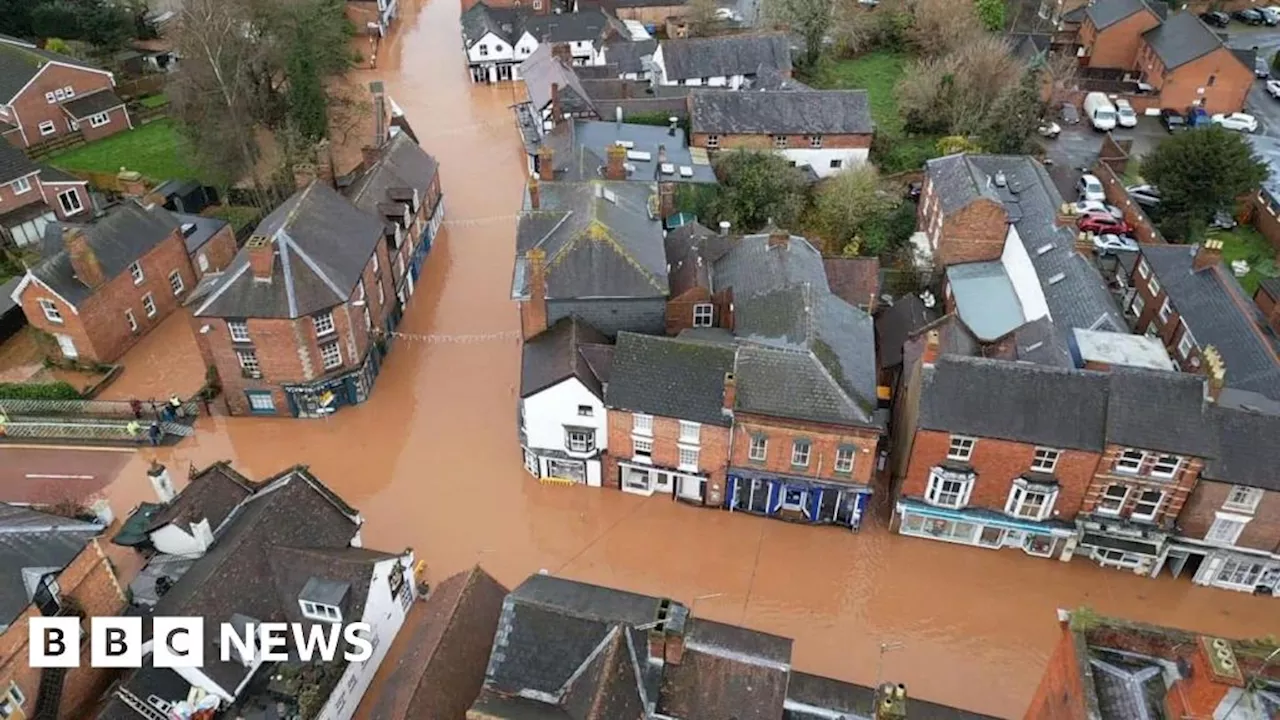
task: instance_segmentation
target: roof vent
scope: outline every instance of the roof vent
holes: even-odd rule
[[[679,166],[679,172],[681,177],[689,178],[693,177],[693,168],[690,166]]]
[[[627,155],[626,153],[628,159],[637,161],[646,162],[650,161],[652,158],[651,152],[646,151],[628,150]]]
[[[998,187],[1007,187],[1007,179],[1005,173],[1002,171],[997,171],[994,177],[994,184]]]
[[[189,237],[195,232],[197,225],[194,223],[187,222],[189,223],[182,223],[181,228],[181,232],[184,237]]]
[[[1047,243],[1037,248],[1036,252],[1037,256],[1042,256],[1052,250],[1054,246],[1052,243]]]
[[[670,163],[663,163],[660,167],[662,174],[667,175],[671,175],[675,173],[675,165]]]
[[[1065,279],[1065,273],[1060,272],[1052,276],[1048,280],[1048,284],[1054,285],[1060,282]]]
[[[618,146],[628,149],[634,148],[634,142],[627,140],[618,140],[614,143]]]
[[[624,163],[623,166],[624,170],[629,174],[635,173],[637,168],[634,164],[628,163]]]
[[[603,198],[608,202],[616,204],[617,202],[617,198],[616,194],[612,191],[606,188],[607,189],[603,189]]]

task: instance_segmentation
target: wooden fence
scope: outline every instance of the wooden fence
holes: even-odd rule
[[[39,161],[51,154],[83,145],[87,142],[81,132],[77,130],[48,140],[33,144],[27,148],[27,154],[33,160]]]
[[[116,86],[117,95],[126,100],[142,96],[160,93],[164,88],[167,77],[165,74],[151,74],[135,78],[119,81]]]

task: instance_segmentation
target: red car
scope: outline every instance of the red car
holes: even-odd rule
[[[1106,213],[1089,213],[1081,218],[1078,222],[1079,229],[1088,232],[1099,234],[1129,235],[1133,230],[1125,221],[1117,219]]]

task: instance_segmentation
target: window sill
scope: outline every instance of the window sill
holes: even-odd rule
[[[652,465],[653,462],[651,457],[633,456],[631,459],[632,462],[642,464],[648,465]]]
[[[692,473],[696,474],[700,472],[700,469],[696,466],[682,465],[678,465],[677,470],[681,472]]]
[[[790,465],[792,471],[807,471],[810,467],[807,465],[800,465],[793,463]]]

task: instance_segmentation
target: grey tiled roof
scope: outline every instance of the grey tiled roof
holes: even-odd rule
[[[612,32],[622,29],[620,24],[598,8],[584,8],[578,12],[542,15],[523,8],[490,7],[483,2],[478,2],[462,14],[461,19],[464,44],[469,47],[481,39],[490,31],[513,46],[527,32],[533,36],[540,45],[552,43],[564,43],[576,41],[600,41]]]
[[[576,73],[559,58],[552,55],[552,43],[541,43],[533,53],[521,63],[518,69],[519,74],[526,87],[530,101],[539,113],[551,103],[553,85],[558,85],[562,110],[569,113],[578,114],[584,112],[599,114],[596,110]]]
[[[93,250],[107,281],[126,271],[130,265],[150,252],[169,236],[178,226],[178,222],[172,213],[159,206],[145,208],[134,201],[127,201],[108,210],[105,215],[82,227],[89,245]],[[51,288],[73,305],[92,295],[90,289],[76,278],[68,253],[59,243],[50,247],[53,252],[31,268],[32,273],[43,283]],[[47,238],[60,238],[61,228],[71,226],[67,224],[50,223],[46,230]]]
[[[65,55],[37,48],[32,43],[6,36],[0,38],[0,104],[7,104],[40,70],[50,60],[76,67],[94,70],[101,70],[90,64]]]
[[[1212,345],[1221,353],[1225,365],[1227,386],[1258,393],[1280,401],[1280,341],[1262,316],[1261,312],[1221,263],[1197,272],[1192,269],[1194,246],[1144,246],[1142,253],[1170,299],[1172,305],[1201,347]]]
[[[735,409],[745,412],[848,425],[875,427],[876,381],[873,325],[870,316],[828,292],[810,285],[794,285],[735,301],[734,334],[742,341],[734,369],[737,385]]]
[[[526,398],[570,377],[577,377],[588,390],[600,397],[602,390],[601,380],[593,370],[588,358],[582,351],[584,345],[599,345],[607,343],[607,338],[584,321],[573,317],[561,319],[545,331],[525,342],[522,351],[521,397]]]
[[[608,64],[615,65],[618,74],[633,73],[640,73],[646,70],[642,61],[644,57],[653,55],[657,47],[657,41],[652,39],[635,42],[622,38],[615,38],[605,43],[605,59]]]
[[[1260,282],[1260,287],[1268,293],[1274,298],[1280,299],[1280,278],[1263,278]]]
[[[42,513],[28,508],[0,503],[0,627],[8,626],[30,603],[38,581],[46,574],[59,572],[78,555],[90,540],[102,532],[103,525]]]
[[[41,166],[40,171],[40,178],[42,182],[47,184],[56,183],[86,183],[87,181],[51,166]]]
[[[63,102],[61,105],[65,112],[73,119],[79,121],[84,121],[96,114],[105,112],[124,105],[124,103],[112,89],[105,88],[89,94],[79,96]]]
[[[735,35],[706,38],[676,39],[663,41],[660,45],[666,80],[670,81],[697,78],[758,74],[763,67],[788,72],[791,68],[790,42],[785,34]]]
[[[829,289],[821,254],[803,237],[789,236],[786,245],[770,247],[768,234],[747,235],[712,264],[712,289],[716,292],[731,288],[736,299],[744,299],[785,286],[808,284],[824,292]]]
[[[777,134],[816,135],[871,134],[875,128],[870,114],[866,90],[764,91],[736,92],[717,90],[691,92],[690,99],[691,130],[696,133],[729,134]]]
[[[666,263],[660,222],[649,214],[650,198],[656,194],[656,187],[647,183],[594,181],[590,182],[544,182],[540,184],[540,210],[524,210],[517,228],[517,255],[513,286],[513,297],[527,297],[525,251],[537,246],[546,253],[547,298],[566,299],[597,297],[665,297],[668,292]]]
[[[732,345],[620,332],[618,336],[605,403],[611,408],[728,427],[732,421],[723,410],[725,375],[733,371],[735,349]]]
[[[1172,70],[1225,46],[1221,38],[1209,28],[1193,13],[1184,11],[1174,14],[1158,26],[1146,32],[1143,37],[1165,66],[1166,70]]]
[[[1203,478],[1280,492],[1280,443],[1276,442],[1280,435],[1280,415],[1267,414],[1241,409],[1215,406],[1210,413],[1218,444],[1218,456],[1207,463],[1203,471]]]
[[[6,142],[0,142],[0,184],[8,183],[21,177],[40,171],[39,167],[27,157],[22,150]]]
[[[343,189],[343,193],[357,208],[374,215],[380,215],[376,207],[377,203],[388,201],[387,192],[393,189],[418,190],[420,201],[425,202],[427,189],[431,186],[438,172],[438,162],[419,146],[408,133],[397,133],[385,142],[376,164],[362,172],[352,184]]]
[[[1045,317],[1025,324],[1014,331],[1015,359],[1025,362],[1068,368],[1076,366],[1066,336],[1055,328],[1049,318]]]
[[[932,190],[944,212],[953,212],[962,208],[979,199],[983,198],[999,203],[1001,200],[986,174],[969,161],[970,156],[962,154],[954,154],[926,161],[925,171],[932,183]]]
[[[516,8],[490,7],[481,0],[473,5],[461,14],[461,27],[464,46],[469,48],[490,32],[513,45],[518,41],[523,31],[524,12]]]
[[[876,694],[873,688],[800,672],[792,670],[782,720],[830,720],[834,717],[855,720],[871,717],[876,701]],[[908,700],[909,716],[912,720],[996,720],[993,717],[933,703],[912,695]]]
[[[1155,15],[1143,0],[1098,0],[1087,6],[1086,15],[1093,23],[1098,30],[1103,30],[1141,11],[1145,10]]]
[[[212,217],[173,212],[174,217],[179,221],[184,237],[184,242],[188,253],[195,253],[219,231],[228,225],[227,221]]]
[[[1205,380],[1202,375],[1131,368],[1115,367],[1110,370],[1110,386],[1107,409],[1107,441],[1131,447],[1212,458],[1216,453],[1214,433],[1209,420],[1204,386]]]
[[[715,173],[704,155],[695,161],[682,132],[678,130],[673,134],[665,127],[624,122],[576,120],[562,123],[542,138],[544,145],[552,149],[556,181],[579,181],[599,179],[606,164],[608,148],[620,142],[629,143],[629,150],[649,153],[649,161],[629,156],[625,163],[635,169],[626,178],[632,181],[647,182],[664,181],[706,183],[716,183]],[[680,168],[689,168],[693,173],[688,178],[680,173]],[[662,170],[663,164],[669,165],[670,173]]]
[[[195,313],[200,316],[240,318],[261,317],[292,318],[304,317],[344,302],[350,297],[385,230],[382,220],[357,209],[334,190],[319,182],[313,182],[289,198],[258,225],[253,234],[271,238],[276,254],[271,282],[256,282],[249,267],[248,251],[242,248],[223,275],[220,284],[212,289],[208,299]]]

